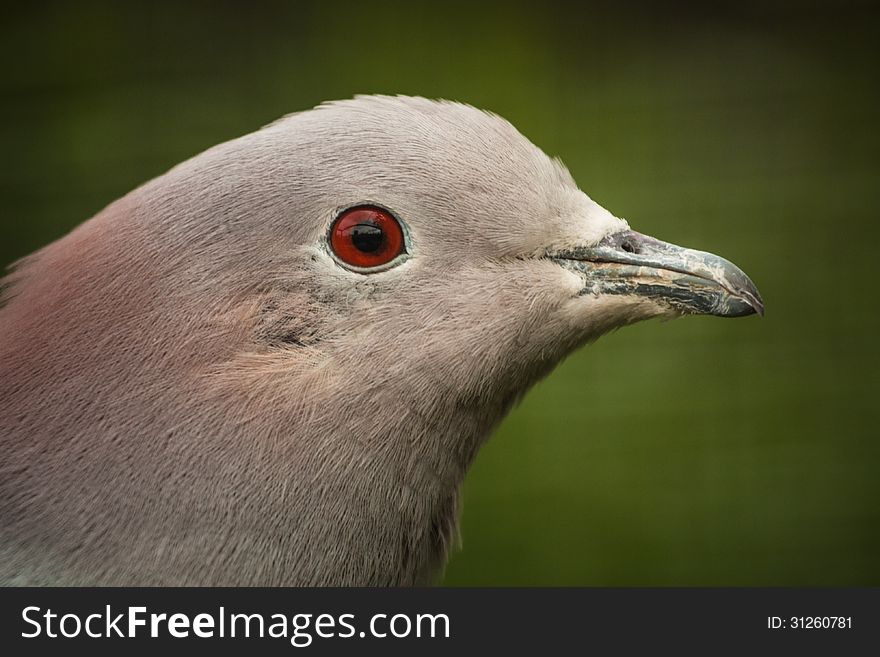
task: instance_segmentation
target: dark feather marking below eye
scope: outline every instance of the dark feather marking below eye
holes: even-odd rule
[[[254,337],[256,341],[267,346],[274,347],[292,346],[299,347],[311,346],[320,342],[320,323],[311,321],[308,312],[296,312],[288,305],[291,301],[272,297],[265,301],[259,311],[254,332]]]

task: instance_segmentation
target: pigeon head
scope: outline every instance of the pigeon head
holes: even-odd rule
[[[25,260],[11,276],[11,295],[1,315],[3,379],[9,389],[3,413],[7,459],[1,512],[8,527],[5,557],[24,581],[45,581],[45,573],[65,573],[76,583],[408,584],[429,581],[442,566],[455,532],[458,488],[481,442],[527,388],[578,347],[619,326],[654,317],[687,314],[744,315],[763,311],[758,291],[741,270],[718,256],[677,247],[639,234],[581,192],[563,165],[545,155],[500,117],[461,104],[400,97],[359,97],[291,115],[252,134],[214,147],[132,192],[61,240]]]
[[[221,251],[190,249],[200,268],[220,267],[214,277],[229,291],[246,284],[263,297],[254,332],[255,343],[279,350],[281,357],[307,353],[311,362],[324,355],[368,389],[419,388],[432,382],[445,387],[447,395],[479,401],[515,396],[573,349],[616,327],[651,317],[698,313],[735,316],[763,310],[755,287],[738,268],[718,257],[669,245],[637,233],[581,192],[562,163],[548,157],[500,117],[462,104],[401,97],[361,97],[289,116],[260,131],[202,155],[172,173],[182,187],[198,191],[204,206],[183,209],[191,235],[176,242],[191,245],[227,232]],[[165,235],[174,237],[180,214],[173,213]],[[240,278],[234,286],[226,281],[233,271]],[[191,204],[192,191],[180,199]]]

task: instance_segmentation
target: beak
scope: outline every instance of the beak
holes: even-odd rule
[[[713,254],[679,247],[633,231],[622,231],[608,236],[593,247],[581,247],[550,255],[559,263],[585,277],[587,283],[580,294],[602,294],[633,295],[651,298],[682,314],[704,314],[728,317],[737,317],[764,313],[763,301],[755,285],[742,270],[727,260]]]

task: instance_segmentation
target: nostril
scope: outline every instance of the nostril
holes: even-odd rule
[[[623,240],[620,246],[623,251],[634,254],[638,254],[639,250],[638,246],[634,240],[628,238]]]

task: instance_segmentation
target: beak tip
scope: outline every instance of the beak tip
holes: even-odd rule
[[[724,272],[717,280],[736,301],[748,308],[748,312],[743,313],[743,315],[756,314],[760,317],[764,317],[765,311],[764,301],[756,285],[744,271],[728,260],[707,254],[709,257],[716,258],[723,266]]]
[[[742,275],[747,284],[736,290],[743,298],[746,303],[752,307],[754,313],[763,318],[765,314],[765,307],[763,299],[754,283],[743,273]]]
[[[749,304],[753,309],[755,315],[756,313],[759,317],[763,318],[765,314],[765,307],[762,298],[757,294],[750,294],[745,298]]]

